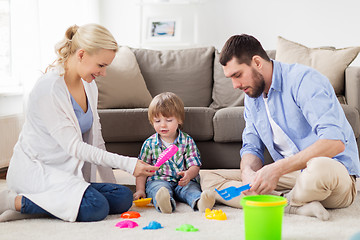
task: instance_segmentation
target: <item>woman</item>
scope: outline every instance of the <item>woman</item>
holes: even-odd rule
[[[132,204],[132,192],[126,187],[111,183],[88,183],[95,178],[97,169],[102,179],[108,182],[116,182],[111,168],[117,168],[122,169],[136,176],[151,176],[158,168],[145,164],[137,159],[106,152],[97,111],[97,101],[98,93],[94,78],[106,75],[106,67],[110,65],[113,60],[118,49],[118,45],[109,31],[100,25],[90,24],[79,27],[75,25],[67,29],[64,39],[55,46],[58,57],[54,65],[50,65],[46,72],[35,85],[29,97],[26,120],[13,154],[8,171],[7,178],[8,190],[0,193],[0,207],[0,215],[10,209],[18,211],[24,214],[37,214],[46,213],[66,221],[98,221],[103,219],[109,214],[118,214],[128,210]]]

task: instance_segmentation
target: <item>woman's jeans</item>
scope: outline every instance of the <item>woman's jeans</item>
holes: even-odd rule
[[[200,184],[194,181],[190,181],[187,185],[183,187],[179,186],[177,182],[170,182],[163,180],[156,180],[152,181],[148,181],[146,184],[146,191],[147,197],[152,198],[153,203],[156,209],[160,212],[160,210],[156,202],[156,197],[155,199],[156,194],[161,187],[167,188],[170,194],[170,200],[172,207],[172,211],[174,211],[176,207],[176,200],[186,203],[191,206],[195,210],[197,210],[197,203],[200,198],[201,194],[201,189]]]
[[[128,210],[132,205],[133,195],[130,189],[124,186],[116,184],[108,183],[92,183],[86,190],[84,194],[79,208],[78,215],[76,221],[81,222],[85,222],[98,221],[102,220],[107,217],[108,214],[119,214],[124,212]],[[54,217],[54,216],[37,205],[30,200],[23,196],[22,199],[21,213],[30,214],[47,214]]]

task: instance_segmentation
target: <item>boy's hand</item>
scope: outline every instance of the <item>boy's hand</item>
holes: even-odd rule
[[[146,198],[146,194],[145,191],[141,190],[137,191],[133,194],[134,201],[135,200],[137,200],[141,198]]]
[[[183,176],[182,177],[178,183],[178,185],[184,187],[182,186],[186,186],[189,183],[191,179],[189,175],[188,171],[182,171],[176,174]]]
[[[141,160],[137,160],[137,162],[133,174],[135,177],[144,176],[150,176],[154,175],[155,171],[156,171],[160,168],[158,167],[152,166],[146,163]]]

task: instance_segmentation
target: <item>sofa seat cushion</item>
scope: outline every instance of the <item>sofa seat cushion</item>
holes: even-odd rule
[[[242,134],[245,127],[244,112],[244,107],[229,107],[221,109],[216,112],[213,120],[214,128],[214,142],[242,142]]]
[[[135,55],[148,89],[150,93],[153,97],[159,93],[168,91],[173,92],[179,96],[183,101],[185,106],[190,107],[207,107],[211,104],[211,99],[213,80],[212,75],[213,73],[214,47],[208,47],[206,48],[199,48],[175,50],[164,50],[132,49]]]
[[[148,117],[148,108],[138,108],[134,109],[98,109],[102,128],[102,135],[106,143],[115,142],[142,142],[155,133],[155,131],[149,122]],[[185,115],[184,132],[188,133],[196,141],[207,141],[213,139],[213,124],[212,120],[215,114],[215,110],[204,107],[185,107]]]

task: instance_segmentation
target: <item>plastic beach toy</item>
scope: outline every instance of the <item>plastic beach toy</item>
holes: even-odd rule
[[[176,228],[176,231],[191,232],[195,232],[199,230],[192,225],[190,224],[184,224],[182,225],[178,228]]]
[[[138,226],[139,225],[135,222],[130,220],[125,220],[118,222],[115,226],[115,227],[124,228],[133,228]]]
[[[140,216],[141,215],[137,212],[135,211],[129,211],[125,212],[121,214],[121,218],[129,218],[127,219],[132,218],[139,218]]]
[[[154,166],[159,167],[165,162],[173,156],[175,155],[178,150],[178,147],[176,145],[172,144],[160,154],[156,163]]]
[[[287,202],[286,198],[278,196],[268,195],[255,195],[251,196],[246,196],[242,198],[240,202],[243,207],[244,213],[245,239],[249,240],[264,239],[281,240],[282,220],[284,212],[284,207],[286,206]]]
[[[250,184],[248,184],[237,188],[233,186],[229,187],[219,191],[220,190],[216,189],[215,190],[223,199],[227,201],[230,200],[235,197],[239,196],[243,190],[244,191],[247,190],[251,188]]]
[[[134,200],[133,202],[134,204],[139,207],[144,207],[146,206],[151,202],[152,198],[141,198],[137,200]]]
[[[148,225],[148,226],[142,228],[145,230],[154,230],[158,229],[163,228],[160,223],[159,223],[155,221],[151,221]]]
[[[227,216],[226,215],[221,209],[219,210],[210,210],[208,207],[205,211],[205,216],[207,219],[222,220],[227,220]]]

